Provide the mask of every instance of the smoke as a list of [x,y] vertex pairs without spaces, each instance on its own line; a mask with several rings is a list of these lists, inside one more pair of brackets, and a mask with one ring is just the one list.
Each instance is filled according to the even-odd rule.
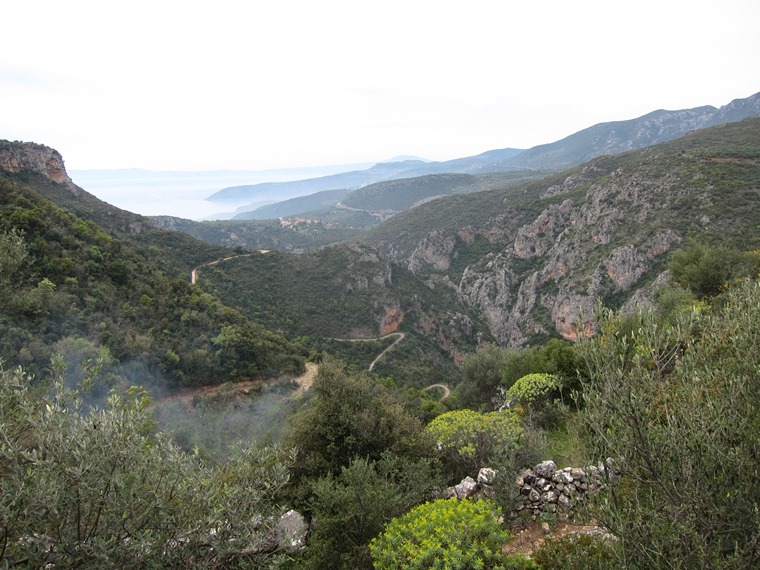
[[216,463],[225,461],[234,447],[238,445],[259,445],[279,442],[282,438],[289,418],[302,403],[303,399],[294,395],[297,386],[292,380],[268,385],[248,383],[226,384],[216,387],[208,387],[171,396],[158,401],[152,409],[162,431],[169,434],[182,449],[196,453],[208,460]]

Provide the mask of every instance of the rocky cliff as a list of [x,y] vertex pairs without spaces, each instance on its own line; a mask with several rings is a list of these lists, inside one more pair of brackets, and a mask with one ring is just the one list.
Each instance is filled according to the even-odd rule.
[[18,142],[0,141],[0,169],[13,173],[28,171],[40,173],[52,181],[61,184],[76,195],[80,191],[70,178],[65,170],[63,158],[59,152],[49,147],[39,144],[27,142]]
[[668,280],[667,267],[670,252],[690,237],[702,239],[740,239],[742,248],[756,247],[760,241],[755,222],[760,218],[760,118],[700,131],[676,141],[613,157],[602,157],[561,175],[515,189],[468,196],[466,205],[462,200],[443,201],[411,211],[370,235],[369,242],[436,286],[454,288],[462,304],[481,316],[502,346],[523,346],[558,334],[567,339],[594,334],[596,303],[629,309],[650,303],[657,289]]

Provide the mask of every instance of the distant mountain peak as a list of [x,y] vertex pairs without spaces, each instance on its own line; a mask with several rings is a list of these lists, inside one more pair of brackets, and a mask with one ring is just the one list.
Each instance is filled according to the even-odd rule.
[[411,161],[428,163],[434,161],[427,159],[411,155],[399,155],[392,158],[378,162],[383,163],[406,162]]

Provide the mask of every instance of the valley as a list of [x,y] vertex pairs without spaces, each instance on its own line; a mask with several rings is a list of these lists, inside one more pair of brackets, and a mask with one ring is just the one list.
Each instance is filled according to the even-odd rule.
[[[633,121],[597,125],[566,139],[524,151],[505,149],[443,163],[404,160],[285,186],[232,187],[215,199],[251,197],[258,191],[321,189],[218,222],[140,216],[99,200],[68,178],[60,153],[41,144],[0,141],[0,566],[95,567],[104,560],[125,567],[229,567],[366,568],[380,565],[400,543],[414,545],[391,559],[431,551],[431,561],[455,552],[463,568],[491,566],[535,570],[570,567],[753,567],[760,541],[756,492],[758,403],[756,353],[760,304],[760,112],[758,95],[721,107],[655,112]],[[299,515],[304,531],[299,540],[281,539],[282,520]],[[269,212],[276,219],[246,219]]]

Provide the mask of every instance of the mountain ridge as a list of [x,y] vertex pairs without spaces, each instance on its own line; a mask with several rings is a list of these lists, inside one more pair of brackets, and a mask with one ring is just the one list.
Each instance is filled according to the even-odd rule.
[[[434,174],[481,174],[523,169],[557,171],[586,162],[598,156],[625,152],[675,139],[693,130],[760,115],[760,92],[746,98],[735,99],[719,108],[708,105],[676,111],[656,110],[633,119],[599,123],[556,141],[536,146],[526,150],[511,148],[489,150],[477,155],[440,162],[427,162],[408,169],[402,168],[382,179],[371,179],[360,172],[346,173],[335,178],[308,179],[294,183],[276,183],[280,186],[260,185],[225,188],[208,198],[212,201],[215,196],[235,196],[239,199],[251,192],[279,190],[288,194],[286,198],[291,198],[294,192],[308,193],[321,190],[354,189],[379,182],[418,177]],[[256,210],[260,203],[237,208],[237,216],[246,219],[246,212]]]

